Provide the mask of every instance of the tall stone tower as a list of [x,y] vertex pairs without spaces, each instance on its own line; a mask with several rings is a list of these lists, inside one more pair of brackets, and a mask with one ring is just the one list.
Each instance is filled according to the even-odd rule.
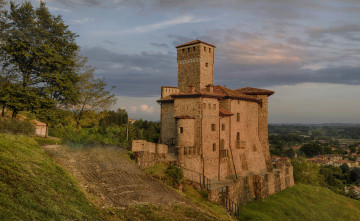
[[201,89],[205,88],[208,84],[213,84],[214,75],[213,74],[214,60],[215,46],[198,40],[190,42],[177,46],[178,79],[178,87],[181,92],[187,92],[189,89],[189,87],[195,87],[195,89]]

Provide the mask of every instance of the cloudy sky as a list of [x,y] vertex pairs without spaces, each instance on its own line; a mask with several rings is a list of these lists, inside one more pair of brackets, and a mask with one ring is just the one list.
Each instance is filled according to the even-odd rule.
[[[177,70],[175,46],[197,38],[215,45],[215,83],[234,89],[247,86],[271,89],[276,92],[270,99],[270,123],[360,123],[360,0],[180,0],[46,0],[48,6],[53,14],[61,14],[71,30],[80,35],[78,39],[82,54],[89,58],[89,63],[97,68],[96,76],[105,77],[111,86],[116,86],[114,92],[118,97],[118,102],[115,108],[125,108],[131,117],[152,120],[159,120],[159,105],[154,101],[159,98],[161,85],[177,86]],[[33,0],[34,6],[39,4],[37,0]]]

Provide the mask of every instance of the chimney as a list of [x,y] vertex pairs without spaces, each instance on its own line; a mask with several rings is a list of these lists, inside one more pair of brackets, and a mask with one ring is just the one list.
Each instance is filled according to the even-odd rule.
[[214,88],[212,84],[208,84],[206,87],[208,92],[213,93],[213,88]]
[[195,92],[195,88],[192,84],[190,87],[189,85],[189,91],[190,93],[194,93]]

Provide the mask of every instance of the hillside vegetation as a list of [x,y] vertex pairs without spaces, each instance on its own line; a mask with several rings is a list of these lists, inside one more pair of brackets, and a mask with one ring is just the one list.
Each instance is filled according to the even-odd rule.
[[59,166],[55,163],[47,156],[33,139],[22,136],[0,134],[0,220],[98,220],[102,219],[99,212],[87,199],[84,194],[80,190],[77,183]]
[[326,188],[312,186],[299,184],[284,191],[271,196],[263,200],[256,200],[252,201],[241,208],[239,220],[291,220],[296,221],[313,220],[322,221],[335,220],[358,221],[360,216],[360,202],[337,194]]

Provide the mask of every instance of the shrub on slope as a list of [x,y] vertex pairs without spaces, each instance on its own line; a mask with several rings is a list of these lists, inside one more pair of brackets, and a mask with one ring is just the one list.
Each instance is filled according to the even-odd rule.
[[35,141],[30,138],[4,134],[0,134],[0,220],[101,220],[99,212],[86,198],[84,194],[80,191],[78,186],[66,172],[49,158],[42,150]]

